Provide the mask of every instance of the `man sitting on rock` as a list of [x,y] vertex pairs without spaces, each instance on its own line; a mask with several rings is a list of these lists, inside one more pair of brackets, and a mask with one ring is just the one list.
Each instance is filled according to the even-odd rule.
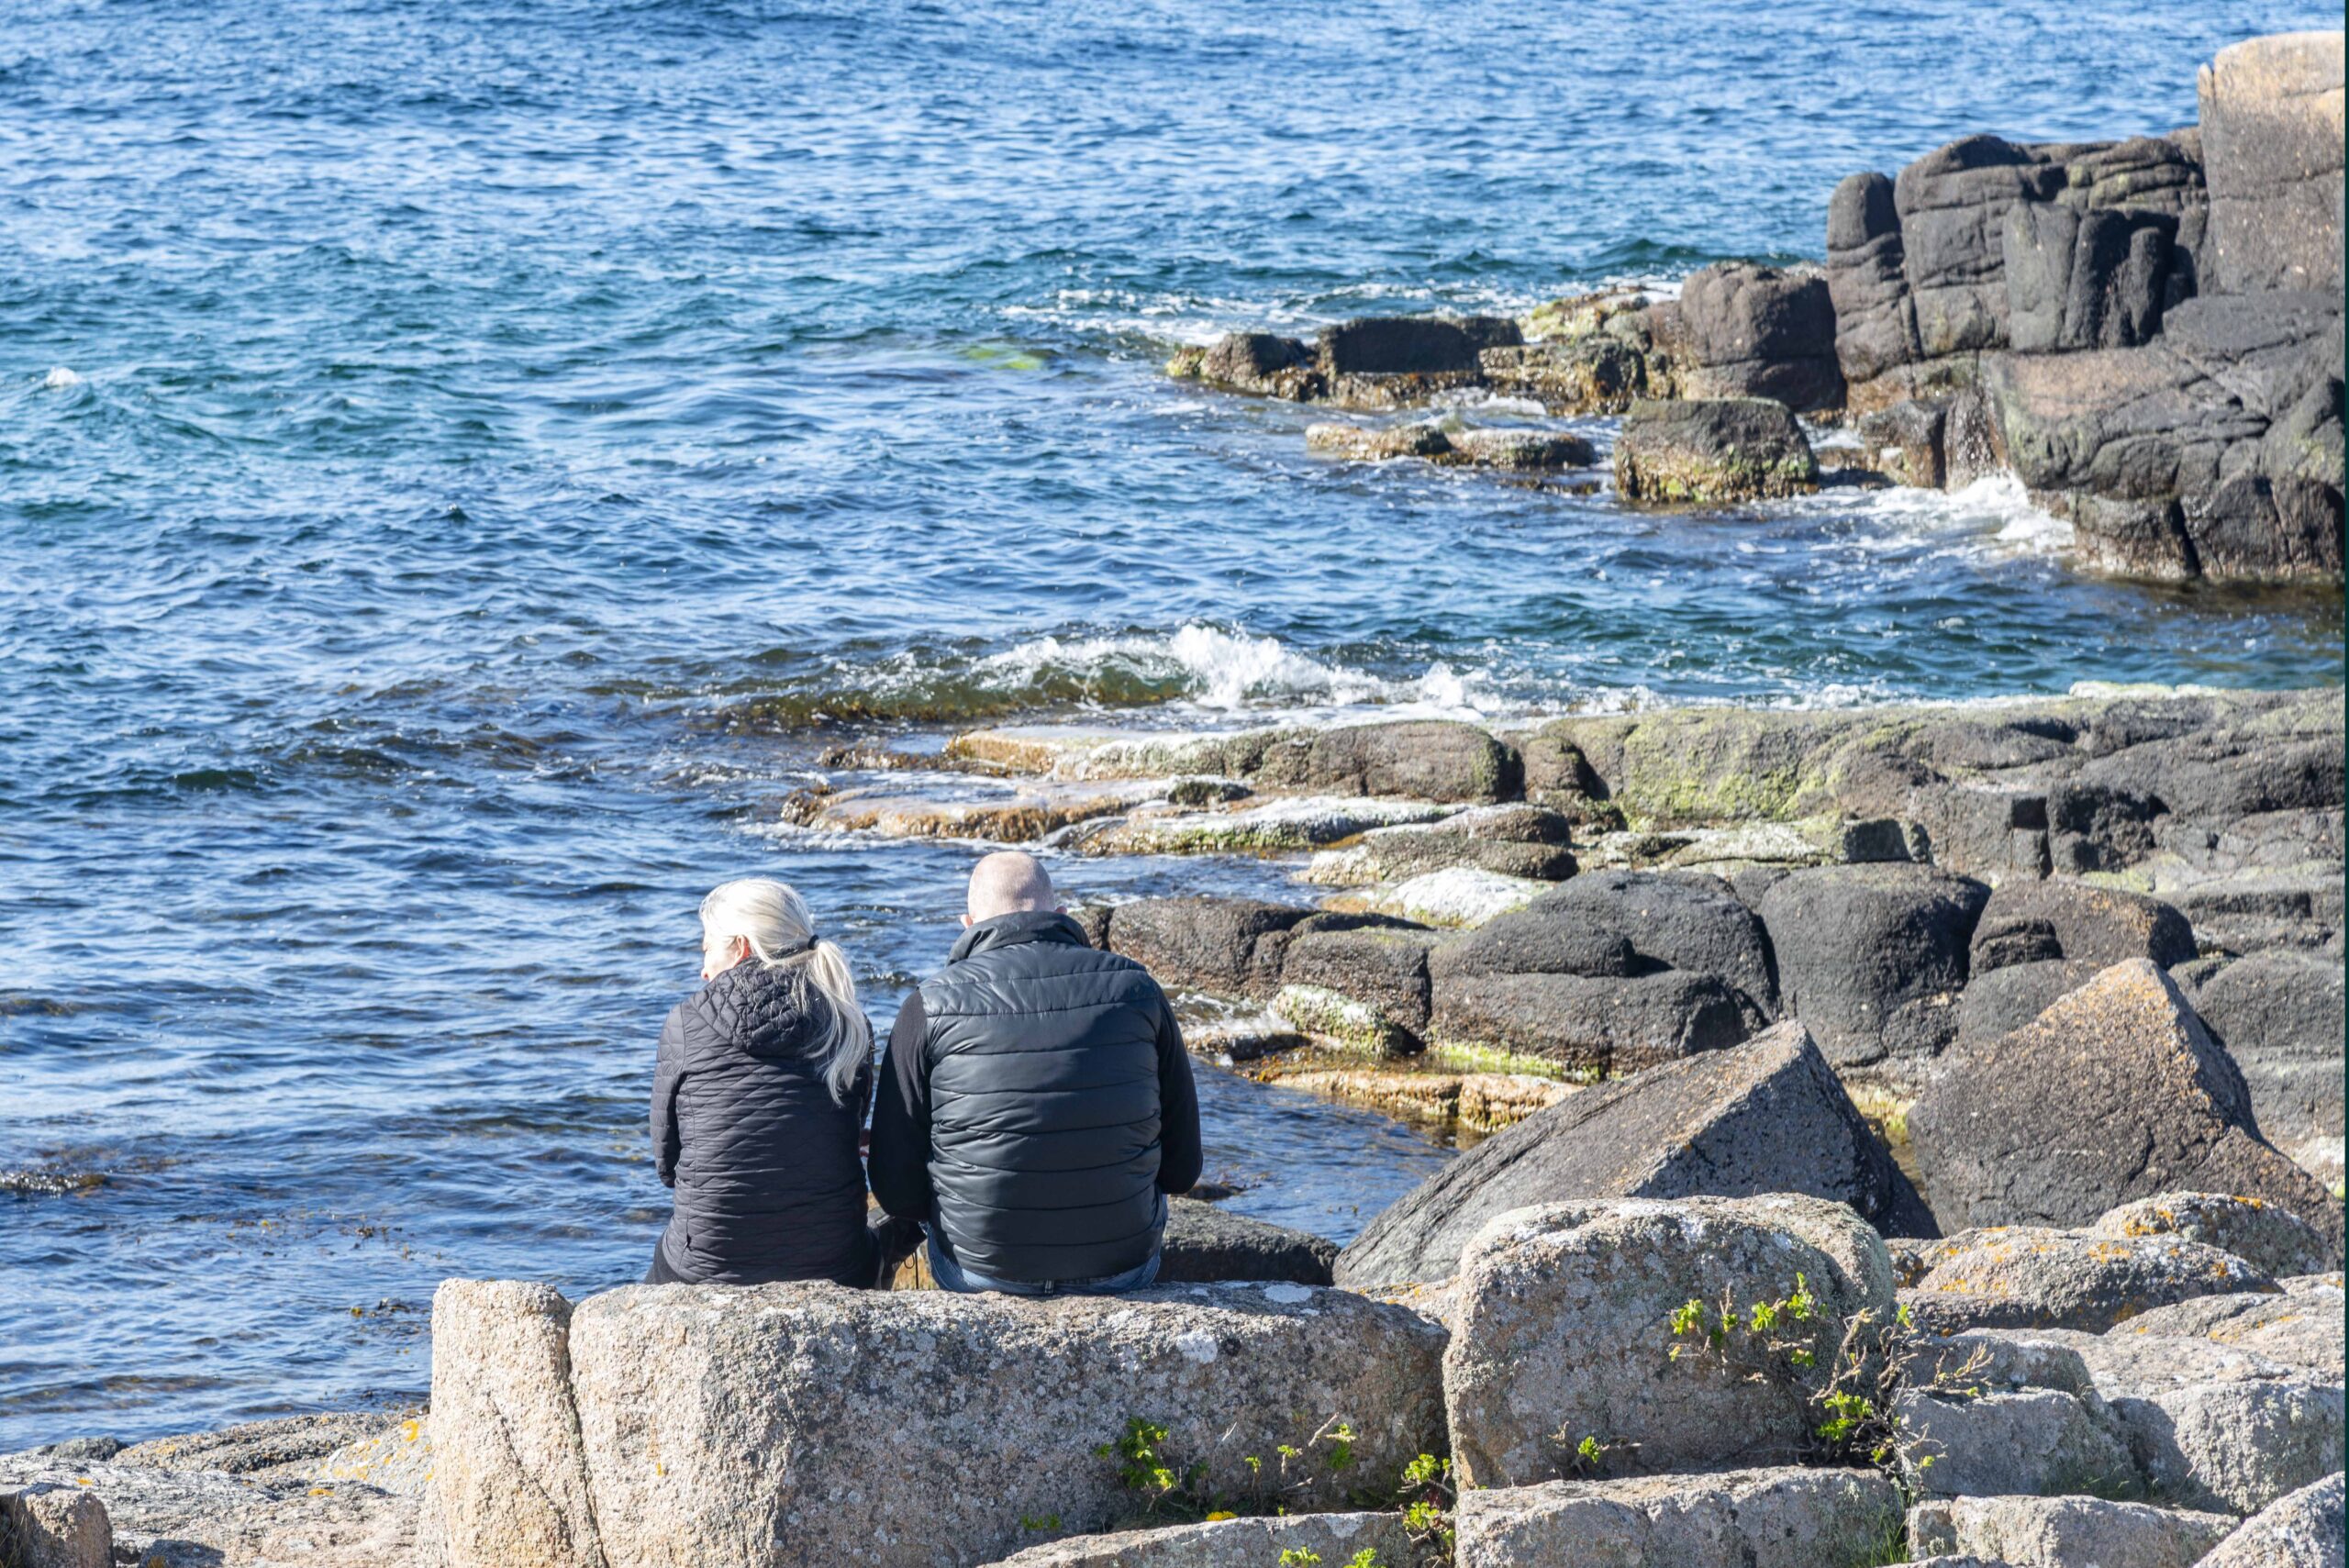
[[1080,926],[1060,911],[1046,869],[1031,855],[1010,851],[984,857],[971,877],[963,934],[942,972],[907,999],[892,1030],[880,1073],[869,1156],[871,1188],[888,1213],[926,1227],[930,1269],[941,1289],[1032,1296],[1117,1294],[1147,1286],[1155,1278],[1169,1196],[1189,1191],[1201,1171],[1201,1146],[1195,1086],[1179,1030],[1162,990],[1140,963],[1091,947]]

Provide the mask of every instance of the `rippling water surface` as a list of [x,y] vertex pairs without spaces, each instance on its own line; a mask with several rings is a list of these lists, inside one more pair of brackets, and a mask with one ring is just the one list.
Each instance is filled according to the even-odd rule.
[[[0,1448],[102,1429],[128,1437],[420,1390],[429,1290],[445,1274],[533,1274],[582,1292],[636,1274],[664,1211],[640,1128],[653,1029],[694,976],[697,895],[722,876],[763,869],[796,881],[859,957],[876,1013],[943,954],[968,848],[817,841],[774,829],[774,807],[826,743],[860,728],[923,727],[1097,706],[1150,723],[1367,706],[1490,715],[1675,699],[1809,702],[2057,690],[2084,678],[2294,685],[2338,679],[2339,601],[2154,591],[2078,579],[2009,490],[1814,500],[1731,515],[1666,517],[1449,471],[1336,467],[1303,454],[1302,411],[1201,395],[1157,373],[1170,349],[1241,324],[1307,328],[1359,310],[1508,309],[1610,277],[1667,282],[1721,256],[1817,257],[1831,185],[1975,128],[2071,139],[2189,122],[2195,63],[2235,38],[2339,19],[2304,4],[1426,6],[61,5],[27,0],[0,29]],[[1387,1121],[1209,1076],[1210,1169],[1253,1184],[1236,1207],[1342,1237],[1444,1156]],[[1081,895],[1281,887],[1281,867],[1143,861],[1063,868]]]

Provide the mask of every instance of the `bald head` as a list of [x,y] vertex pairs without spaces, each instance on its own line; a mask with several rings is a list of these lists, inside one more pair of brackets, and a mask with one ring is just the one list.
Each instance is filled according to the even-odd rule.
[[1021,851],[1008,851],[989,854],[978,862],[971,876],[967,900],[967,917],[971,923],[1020,911],[1052,911],[1057,907],[1056,895],[1045,867],[1033,856]]

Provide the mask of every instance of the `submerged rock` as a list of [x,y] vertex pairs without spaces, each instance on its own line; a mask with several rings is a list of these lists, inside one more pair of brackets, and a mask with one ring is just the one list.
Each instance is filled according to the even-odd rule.
[[1382,427],[1367,427],[1319,422],[1307,428],[1306,438],[1308,450],[1351,461],[1374,462],[1403,458],[1433,458],[1451,452],[1453,449],[1444,431],[1431,425],[1419,424]]
[[1225,335],[1195,359],[1180,358],[1168,368],[1176,375],[1191,375],[1223,389],[1301,402],[1317,395],[1322,383],[1310,350],[1302,341],[1268,333],[1233,333]]
[[1505,428],[1483,428],[1456,430],[1448,435],[1452,456],[1473,464],[1520,472],[1544,472],[1591,465],[1596,460],[1595,450],[1588,439],[1572,433]]
[[1492,1133],[1511,1126],[1579,1091],[1573,1084],[1528,1073],[1454,1073],[1419,1068],[1319,1067],[1291,1062],[1251,1073],[1258,1080],[1371,1108],[1396,1118],[1431,1124],[1438,1128]]
[[1664,403],[1635,402],[1627,413],[1613,453],[1616,490],[1624,499],[1671,504],[1710,504],[1806,495],[1818,489],[1820,467],[1798,425],[1785,405],[1757,397]]
[[1487,1222],[1513,1208],[1564,1200],[1800,1193],[1844,1203],[1887,1234],[1931,1233],[1932,1222],[1912,1188],[1875,1140],[1803,1027],[1788,1023],[1742,1045],[1665,1064],[1635,1076],[1584,1090],[1474,1147],[1379,1215],[1341,1255],[1335,1277],[1352,1287],[1443,1279],[1456,1272],[1462,1251]]

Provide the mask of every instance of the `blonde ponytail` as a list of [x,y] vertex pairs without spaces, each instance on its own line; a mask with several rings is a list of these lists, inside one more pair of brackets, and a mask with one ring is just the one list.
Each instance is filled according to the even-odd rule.
[[844,952],[836,943],[817,938],[806,900],[790,885],[770,878],[745,878],[721,884],[706,897],[699,911],[706,938],[741,939],[763,969],[798,969],[801,982],[822,996],[828,1016],[813,1050],[835,1101],[844,1105],[873,1054],[872,1029],[859,1003],[853,975]]

